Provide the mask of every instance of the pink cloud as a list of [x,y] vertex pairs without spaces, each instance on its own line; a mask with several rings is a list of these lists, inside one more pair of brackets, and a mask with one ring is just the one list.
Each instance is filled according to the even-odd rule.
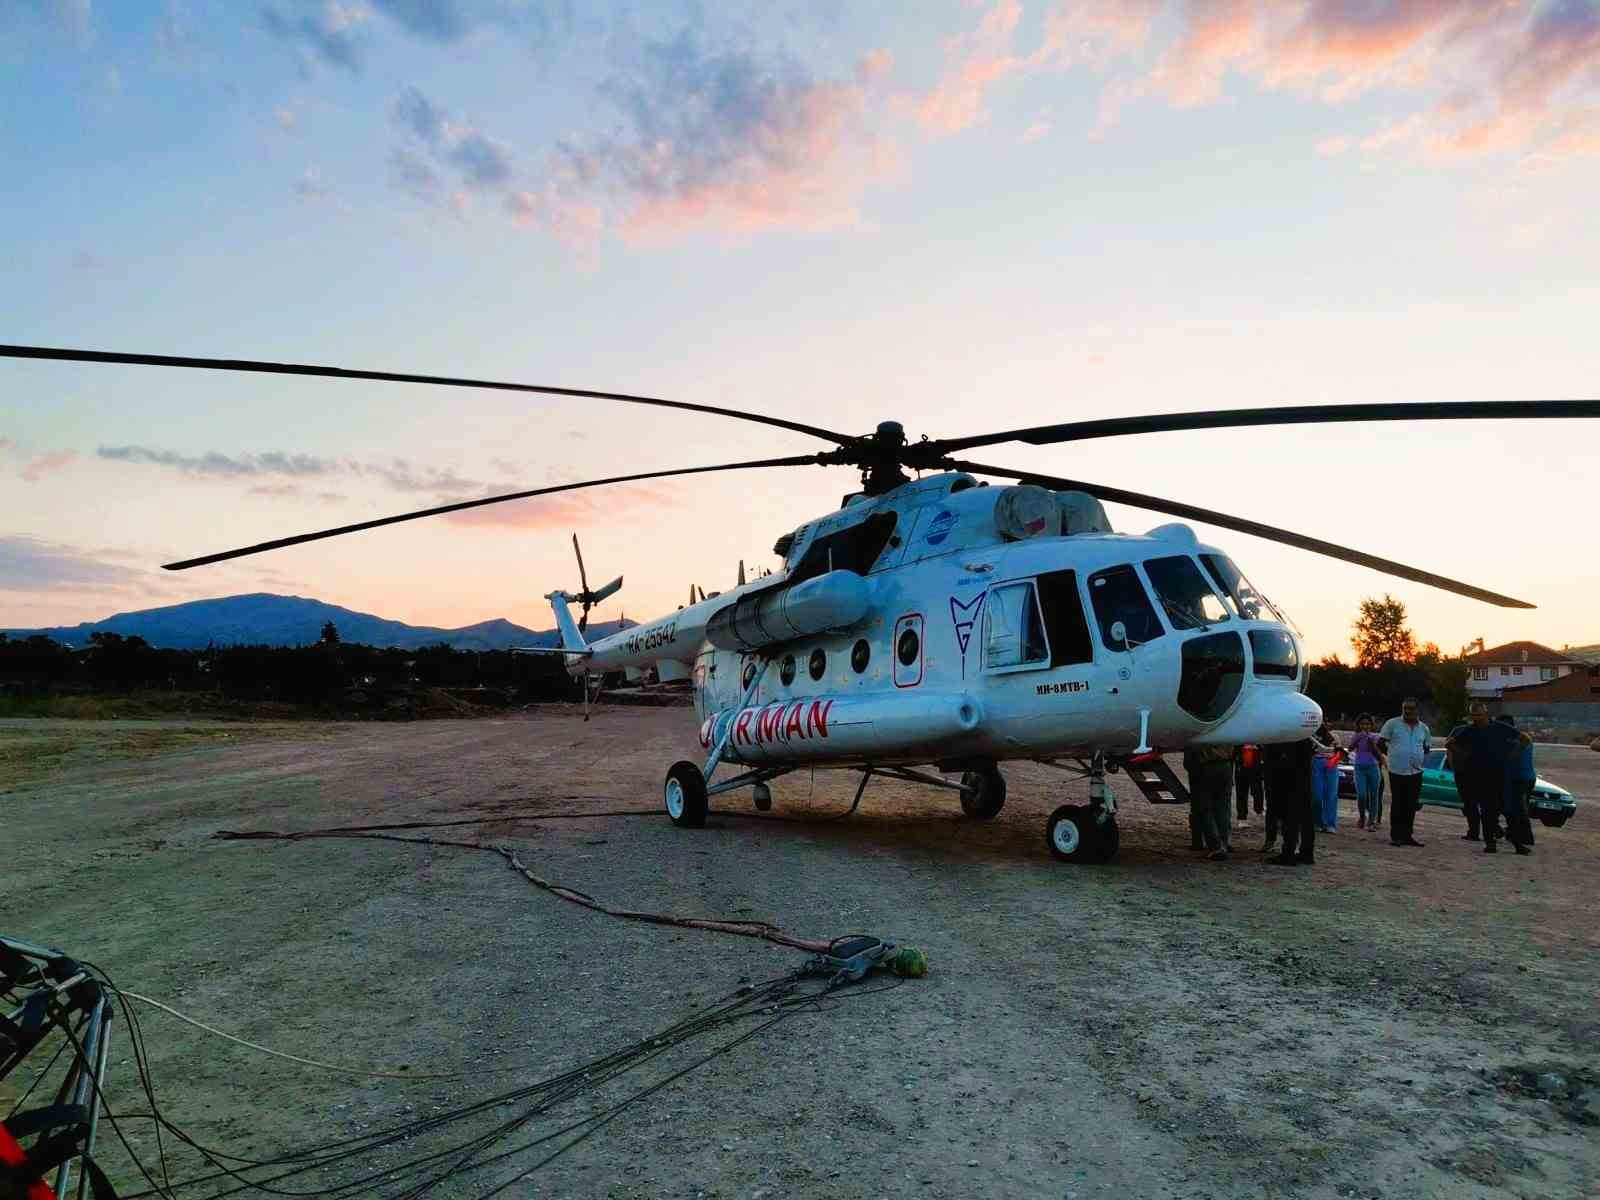
[[[1324,139],[1317,151],[1330,156],[1358,146],[1366,153],[1394,148],[1438,162],[1521,151],[1530,167],[1549,167],[1596,151],[1589,119],[1600,107],[1600,4],[1587,0],[1176,0],[1060,0],[1044,14],[1042,32],[1033,48],[1014,45],[1019,26],[1016,0],[996,0],[974,29],[947,42],[948,70],[915,110],[925,128],[937,133],[966,128],[982,120],[984,99],[998,84],[1041,71],[1086,66],[1104,75],[1096,132],[1101,132],[1131,101],[1158,98],[1180,109],[1222,100],[1230,80],[1259,89],[1290,89],[1334,105],[1379,88],[1401,99],[1397,113],[1376,130]],[[1153,39],[1170,29],[1166,42],[1152,47]]]
[[1216,100],[1221,93],[1224,74],[1232,66],[1257,52],[1260,36],[1252,0],[1218,0],[1192,9],[1187,28],[1156,70],[1155,81],[1178,107],[1193,107]]
[[[620,222],[622,233],[635,239],[648,239],[704,226],[717,226],[743,232],[781,227],[815,229],[847,225],[856,219],[855,199],[866,184],[893,169],[898,159],[893,143],[873,132],[869,122],[869,90],[884,68],[881,59],[869,66],[870,54],[850,82],[815,82],[766,107],[757,126],[740,133],[743,150],[727,162],[705,157],[702,147],[689,143],[638,148],[630,169],[661,184],[647,189]],[[595,218],[580,205],[563,213],[585,229]]]
[[929,132],[949,134],[969,128],[982,118],[984,93],[993,85],[1024,69],[1027,62],[1009,51],[1022,11],[1019,0],[998,0],[993,6],[984,12],[975,30],[947,39],[945,49],[951,64],[946,73],[916,106],[916,118]]
[[22,479],[29,482],[37,482],[46,475],[64,468],[78,457],[77,451],[64,450],[45,453],[29,461],[20,469],[19,474]]
[[880,93],[895,63],[891,51],[876,48],[857,59],[839,78],[817,78],[792,60],[712,47],[688,36],[648,48],[635,75],[610,81],[604,93],[624,116],[614,134],[563,141],[548,153],[541,172],[506,189],[503,209],[515,223],[545,231],[578,248],[587,248],[611,231],[642,242],[707,228],[741,232],[779,228],[812,229],[848,225],[857,220],[857,199],[866,186],[897,167],[897,147],[877,129]]
[[602,521],[614,522],[619,513],[654,511],[677,506],[679,493],[671,485],[633,484],[589,489],[469,509],[445,515],[442,519],[452,524],[479,527],[500,527],[520,529],[575,528]]

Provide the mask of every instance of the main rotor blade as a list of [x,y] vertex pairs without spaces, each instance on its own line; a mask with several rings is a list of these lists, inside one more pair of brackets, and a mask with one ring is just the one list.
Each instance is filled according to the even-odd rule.
[[1397,562],[1258,522],[1179,502],[1112,487],[1052,476],[1032,471],[1022,471],[968,462],[958,462],[956,468],[973,473],[1005,477],[1058,489],[1083,491],[1104,500],[1211,524],[1359,565],[1501,607],[1532,609],[1535,605]]
[[1476,401],[1293,406],[1187,412],[1098,419],[1028,427],[961,438],[938,440],[916,448],[926,454],[937,455],[1010,441],[1040,445],[1143,433],[1252,426],[1318,423],[1466,419],[1500,419],[1523,418],[1555,419],[1600,417],[1600,400],[1564,400],[1556,401]]
[[164,569],[176,571],[238,558],[309,542],[418,519],[509,501],[620,483],[725,471],[817,464],[814,454],[789,457],[649,472],[578,482],[463,501],[288,537],[163,565]]
[[376,371],[265,361],[143,354],[0,344],[0,357],[149,366],[408,383],[530,393],[623,402],[718,415],[787,429],[839,444],[850,442],[851,437],[807,424],[741,410],[627,394],[469,378]]

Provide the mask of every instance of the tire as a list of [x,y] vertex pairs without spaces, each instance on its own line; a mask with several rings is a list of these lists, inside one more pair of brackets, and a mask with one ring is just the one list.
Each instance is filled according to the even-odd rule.
[[[1098,843],[1098,853],[1094,861],[1098,863],[1106,863],[1115,858],[1120,847],[1120,831],[1113,814],[1106,818],[1104,823],[1097,826],[1099,834]],[[1093,818],[1091,809],[1091,823]]]
[[1540,813],[1539,818],[1541,824],[1553,828],[1558,828],[1565,824],[1569,818],[1568,814],[1552,814]]
[[666,774],[663,791],[664,806],[674,825],[683,828],[703,828],[706,822],[708,807],[706,780],[699,766],[692,762],[685,760],[674,763]]
[[970,818],[981,821],[992,820],[1003,808],[1006,797],[1006,781],[996,767],[988,767],[978,771],[970,771],[963,774],[961,780],[963,788],[977,788],[976,792],[962,791],[961,803],[964,813]]
[[1053,857],[1061,861],[1078,863],[1090,861],[1088,852],[1092,835],[1089,830],[1090,821],[1088,806],[1060,806],[1052,813],[1047,823],[1046,840]]
[[1098,864],[1108,862],[1117,854],[1120,844],[1120,832],[1114,816],[1108,816],[1103,824],[1097,820],[1095,808],[1086,805],[1060,806],[1053,812],[1047,825],[1046,838],[1052,856],[1061,861],[1085,864]]

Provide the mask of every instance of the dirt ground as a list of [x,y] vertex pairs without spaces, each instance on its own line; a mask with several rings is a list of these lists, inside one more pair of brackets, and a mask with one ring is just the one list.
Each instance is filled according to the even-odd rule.
[[[1181,811],[1150,807],[1120,780],[1122,855],[1108,867],[1061,866],[1044,849],[1043,820],[1083,785],[1039,766],[1010,767],[1006,810],[988,826],[963,819],[950,794],[876,781],[853,819],[818,821],[849,806],[853,779],[800,773],[778,781],[768,818],[736,792],[704,831],[678,831],[662,816],[473,824],[416,833],[515,846],[536,873],[619,905],[660,912],[771,921],[798,935],[892,934],[927,951],[929,976],[795,1017],[683,1076],[526,1179],[534,1152],[451,1181],[437,1195],[486,1195],[606,1197],[1600,1197],[1600,1077],[1600,753],[1552,747],[1540,752],[1540,773],[1581,797],[1574,822],[1540,834],[1534,857],[1488,856],[1463,840],[1459,814],[1424,808],[1416,851],[1356,831],[1349,801],[1340,835],[1319,839],[1317,866],[1286,871],[1259,861],[1260,825],[1235,837],[1247,850],[1225,864],[1194,860]],[[0,930],[95,961],[121,983],[240,1036],[307,1057],[392,1071],[471,1073],[453,1080],[369,1080],[303,1068],[227,1044],[151,1010],[143,1016],[158,1087],[171,1117],[204,1141],[247,1155],[355,1135],[552,1075],[670,1025],[740,984],[784,974],[803,956],[756,940],[615,920],[536,890],[493,855],[380,841],[217,841],[212,832],[657,807],[663,768],[697,752],[693,716],[680,710],[601,709],[587,725],[569,708],[549,708],[504,719],[320,726],[0,721]],[[603,1093],[610,1103],[731,1039],[739,1030],[714,1034]],[[140,1110],[123,1029],[109,1077],[116,1108]],[[1553,1101],[1529,1084],[1551,1069],[1569,1084]],[[154,1162],[148,1123],[127,1122],[130,1142]],[[135,1176],[112,1142],[104,1161],[124,1185]]]

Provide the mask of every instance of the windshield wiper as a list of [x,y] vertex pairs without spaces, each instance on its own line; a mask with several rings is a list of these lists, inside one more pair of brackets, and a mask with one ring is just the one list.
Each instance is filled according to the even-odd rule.
[[1209,624],[1188,609],[1163,596],[1161,601],[1164,609],[1175,624],[1185,622],[1179,627],[1209,629]]

